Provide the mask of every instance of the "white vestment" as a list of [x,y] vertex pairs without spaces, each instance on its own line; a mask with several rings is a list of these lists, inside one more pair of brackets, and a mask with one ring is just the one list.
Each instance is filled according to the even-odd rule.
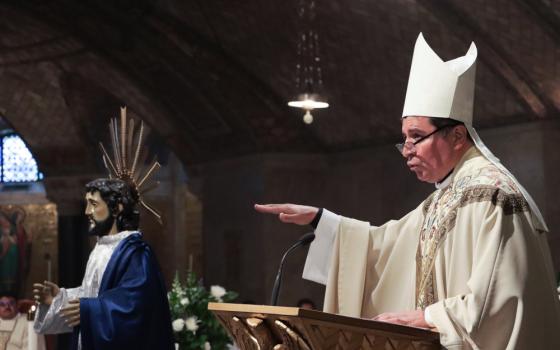
[[[18,314],[15,318],[8,320],[0,319],[0,350],[28,350],[28,341],[29,337],[28,335],[29,327],[26,314]],[[37,348],[33,350],[44,350],[45,348],[44,336],[37,336]]]
[[379,227],[371,226],[366,222],[340,217],[325,210],[317,228],[317,239],[311,245],[304,271],[304,278],[327,284],[324,311],[355,317],[370,318],[381,313],[424,309],[441,335],[441,344],[449,349],[560,349],[560,304],[556,291],[550,253],[545,233],[534,229],[529,205],[513,181],[472,147],[463,157],[453,172],[439,188],[414,210],[398,221],[391,221]]

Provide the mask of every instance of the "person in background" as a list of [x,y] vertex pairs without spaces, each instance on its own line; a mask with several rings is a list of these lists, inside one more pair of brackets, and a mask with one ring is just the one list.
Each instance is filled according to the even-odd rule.
[[302,309],[315,310],[317,309],[315,303],[311,300],[307,298],[301,298],[297,303],[297,307]]
[[[0,350],[28,350],[28,326],[27,315],[18,312],[16,296],[9,293],[0,293]],[[36,350],[45,350],[45,344],[43,336],[39,336]]]

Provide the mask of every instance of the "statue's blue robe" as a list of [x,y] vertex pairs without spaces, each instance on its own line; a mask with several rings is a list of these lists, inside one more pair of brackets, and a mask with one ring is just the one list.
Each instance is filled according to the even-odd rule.
[[133,234],[126,238],[118,245],[110,259],[103,276],[97,298],[80,298],[80,326],[74,328],[74,334],[72,344],[72,349],[77,349],[78,341],[78,332],[81,333],[82,350],[99,349],[107,350],[116,349],[173,349],[174,345],[167,294],[163,278],[154,254],[148,244],[142,240],[140,234]]

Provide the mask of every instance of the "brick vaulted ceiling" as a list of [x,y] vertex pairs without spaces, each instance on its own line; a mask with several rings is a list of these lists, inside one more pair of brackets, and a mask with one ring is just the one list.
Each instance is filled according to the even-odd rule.
[[146,121],[157,136],[187,165],[260,152],[333,152],[399,140],[399,121],[414,41],[420,30],[444,60],[464,54],[471,40],[475,40],[479,49],[475,111],[475,126],[482,128],[557,117],[560,106],[560,0],[446,0],[341,0],[316,1],[323,64],[324,86],[331,108],[316,112],[316,120],[310,127],[302,123],[300,111],[290,109],[285,102],[295,94],[294,74],[296,62],[297,10],[298,0],[274,1],[164,0],[74,1],[4,1],[0,6],[0,113],[24,138],[39,160],[46,175],[75,174],[100,170],[96,140],[104,138],[108,117],[116,115],[119,105],[128,105],[133,115]]

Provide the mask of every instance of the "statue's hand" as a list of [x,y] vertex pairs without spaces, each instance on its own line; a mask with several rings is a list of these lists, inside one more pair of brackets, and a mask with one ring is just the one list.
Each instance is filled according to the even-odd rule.
[[59,312],[60,315],[68,326],[73,327],[80,325],[80,299],[75,299],[69,301],[68,305],[61,309]]
[[319,209],[315,207],[302,205],[292,204],[267,204],[261,205],[259,204],[255,204],[255,208],[258,212],[272,214],[276,214],[280,220],[285,223],[291,223],[299,225],[307,225],[311,223],[317,214]]
[[44,284],[38,283],[33,284],[33,290],[34,298],[37,303],[48,305],[50,306],[53,300],[58,294],[60,292],[60,288],[55,283],[48,281],[44,281]]

